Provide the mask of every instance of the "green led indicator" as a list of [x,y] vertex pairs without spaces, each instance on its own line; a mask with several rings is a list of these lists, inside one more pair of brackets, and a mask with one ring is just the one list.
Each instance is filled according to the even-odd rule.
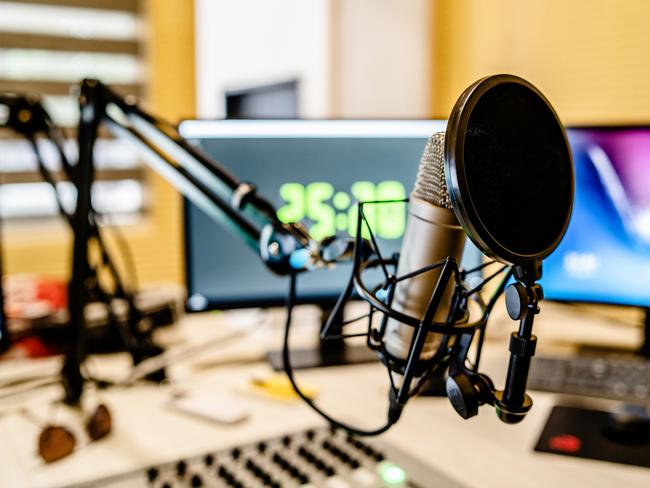
[[380,475],[382,479],[386,484],[393,485],[398,485],[404,483],[406,479],[406,474],[404,470],[400,467],[394,464],[386,463],[380,470]]
[[[367,181],[360,181],[352,184],[351,189],[352,194],[357,201],[362,202],[375,200],[375,184]],[[368,228],[375,229],[375,217],[376,209],[373,205],[369,207],[371,208],[365,207],[364,212],[368,226],[367,224],[362,227],[362,237],[367,239],[371,237]],[[350,236],[354,237],[356,234],[358,215],[357,207],[356,205],[349,208],[349,227],[348,232]]]
[[334,196],[332,201],[335,208],[339,210],[344,210],[349,207],[351,202],[348,194],[344,192],[337,192]]
[[299,183],[285,183],[280,188],[280,196],[287,204],[283,206],[277,211],[277,215],[280,220],[285,223],[293,222],[297,222],[305,218],[306,210],[305,190],[303,185]]
[[[376,206],[378,228],[374,230],[381,236],[386,239],[395,239],[401,237],[404,233],[406,222],[406,210],[405,203],[387,203]],[[382,201],[401,200],[406,197],[403,185],[397,181],[385,181],[377,184],[377,199]]]
[[[343,191],[336,191],[332,184],[325,182],[315,182],[305,185],[294,182],[284,183],[279,190],[280,196],[285,204],[278,209],[277,216],[283,223],[296,222],[306,220],[312,237],[318,240],[333,235],[337,232],[346,233],[353,238],[356,234],[358,213],[356,201],[385,201],[404,199],[406,194],[403,185],[398,181],[389,181],[375,183],[368,181],[357,181],[350,186],[350,193]],[[406,222],[406,206],[402,203],[393,202],[377,205],[369,205],[363,209],[369,226],[378,237],[384,239],[398,239],[404,234]],[[362,237],[369,238],[368,227],[364,225],[362,229]]]
[[334,188],[330,183],[324,182],[315,182],[306,186],[305,194],[306,196],[306,217],[314,222],[310,229],[310,233],[314,239],[319,240],[335,234],[336,230],[336,211],[325,202],[334,195]]
[[348,224],[348,216],[345,214],[337,214],[336,219],[336,226],[338,231],[343,231],[347,230]]

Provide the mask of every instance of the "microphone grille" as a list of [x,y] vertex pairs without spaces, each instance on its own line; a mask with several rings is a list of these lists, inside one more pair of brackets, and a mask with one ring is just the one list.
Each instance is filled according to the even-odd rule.
[[419,166],[413,193],[416,197],[439,207],[448,209],[452,209],[452,206],[447,187],[445,178],[444,165],[444,150],[445,132],[439,132],[433,134],[427,142]]

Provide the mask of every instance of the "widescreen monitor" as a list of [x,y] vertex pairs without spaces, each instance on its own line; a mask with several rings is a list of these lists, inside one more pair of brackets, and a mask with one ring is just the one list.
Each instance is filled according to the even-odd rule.
[[567,129],[574,160],[576,185],[573,213],[566,235],[556,250],[544,263],[542,283],[546,299],[576,302],[591,302],[646,307],[650,307],[650,127],[584,127]]
[[[221,121],[185,121],[180,128],[182,136],[198,144],[203,151],[222,164],[239,179],[257,184],[259,194],[272,201],[282,220],[306,222],[314,238],[320,239],[333,234],[353,236],[356,226],[356,200],[405,199],[411,192],[426,141],[435,132],[445,130],[446,121],[382,120],[367,121],[225,120]],[[192,204],[185,201],[185,248],[188,309],[195,311],[218,308],[284,305],[288,285],[287,280],[268,271],[257,256],[236,236],[231,235]],[[323,270],[302,274],[299,279],[298,294],[301,302],[331,304],[341,292],[351,273],[351,265],[342,265],[333,270]],[[369,214],[382,251],[387,257],[399,250],[406,222],[406,206],[401,204],[375,206]],[[463,263],[468,267],[480,264],[481,254],[468,242]]]

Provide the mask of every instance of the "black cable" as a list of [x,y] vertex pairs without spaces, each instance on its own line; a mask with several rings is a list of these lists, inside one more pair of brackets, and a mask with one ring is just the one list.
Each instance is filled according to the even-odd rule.
[[480,365],[482,350],[485,338],[485,330],[491,313],[499,297],[502,295],[505,288],[512,275],[512,268],[505,275],[501,282],[488,302],[485,306],[482,319],[483,323],[479,329],[479,335],[475,358],[473,366],[473,370],[477,372]]
[[107,228],[112,235],[121,254],[126,271],[129,277],[130,285],[130,292],[133,293],[139,289],[139,280],[133,251],[126,238],[119,227],[115,223],[109,222],[113,219],[105,213],[101,213],[100,216],[109,220]]
[[292,322],[292,316],[293,310],[296,300],[296,273],[291,273],[290,278],[289,293],[287,299],[287,315],[285,327],[282,353],[283,361],[283,368],[294,390],[299,397],[307,403],[313,410],[330,423],[333,427],[342,429],[359,436],[375,436],[386,432],[394,423],[389,420],[380,428],[373,430],[362,430],[345,423],[336,420],[321,409],[305,394],[301,390],[294,377],[293,369],[290,362],[289,343],[290,329]]
[[[46,165],[34,135],[30,134],[26,136],[31,146],[37,162],[38,169],[43,179],[50,185],[53,190],[59,213],[68,223],[71,226],[73,226],[72,215],[66,211],[55,180]],[[117,288],[122,292],[121,295],[126,295],[128,292],[121,279],[113,261],[110,257],[109,252],[102,238],[96,216],[107,218],[98,212],[91,206],[90,210],[93,222],[93,233],[98,243],[100,251],[104,260],[104,264],[108,269],[112,277]],[[137,277],[133,260],[133,256],[127,242],[121,233],[114,227],[108,226],[112,231],[121,254],[122,254],[127,271],[131,279],[131,292],[137,289]],[[66,168],[70,165],[65,158],[62,149],[56,141],[50,140],[56,146],[60,156],[62,167]],[[97,273],[98,269],[91,268],[92,273]]]
[[31,134],[26,136],[28,141],[30,144],[37,163],[37,167],[42,178],[52,188],[58,209],[60,215],[67,221],[69,225],[72,225],[72,216],[66,210],[62,200],[61,196],[57,187],[57,183],[50,172],[46,165],[34,135]]
[[[100,212],[95,209],[91,209],[93,222],[95,230],[95,236],[105,260],[105,264],[109,270],[121,297],[126,294],[133,295],[138,291],[138,281],[134,257],[131,249],[126,238],[117,225],[111,222],[111,215],[104,212]],[[115,261],[109,253],[108,246],[101,233],[102,229],[106,229],[113,239],[120,255],[130,283],[129,288],[122,280]]]

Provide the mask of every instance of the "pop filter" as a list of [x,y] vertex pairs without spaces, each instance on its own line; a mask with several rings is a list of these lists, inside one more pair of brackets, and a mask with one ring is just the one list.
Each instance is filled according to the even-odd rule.
[[445,178],[455,213],[469,238],[487,255],[505,263],[520,265],[544,259],[556,248],[565,233],[572,210],[574,187],[573,167],[570,148],[561,122],[548,101],[533,85],[521,78],[510,75],[496,75],[481,79],[466,89],[456,103],[450,116],[445,141]]

